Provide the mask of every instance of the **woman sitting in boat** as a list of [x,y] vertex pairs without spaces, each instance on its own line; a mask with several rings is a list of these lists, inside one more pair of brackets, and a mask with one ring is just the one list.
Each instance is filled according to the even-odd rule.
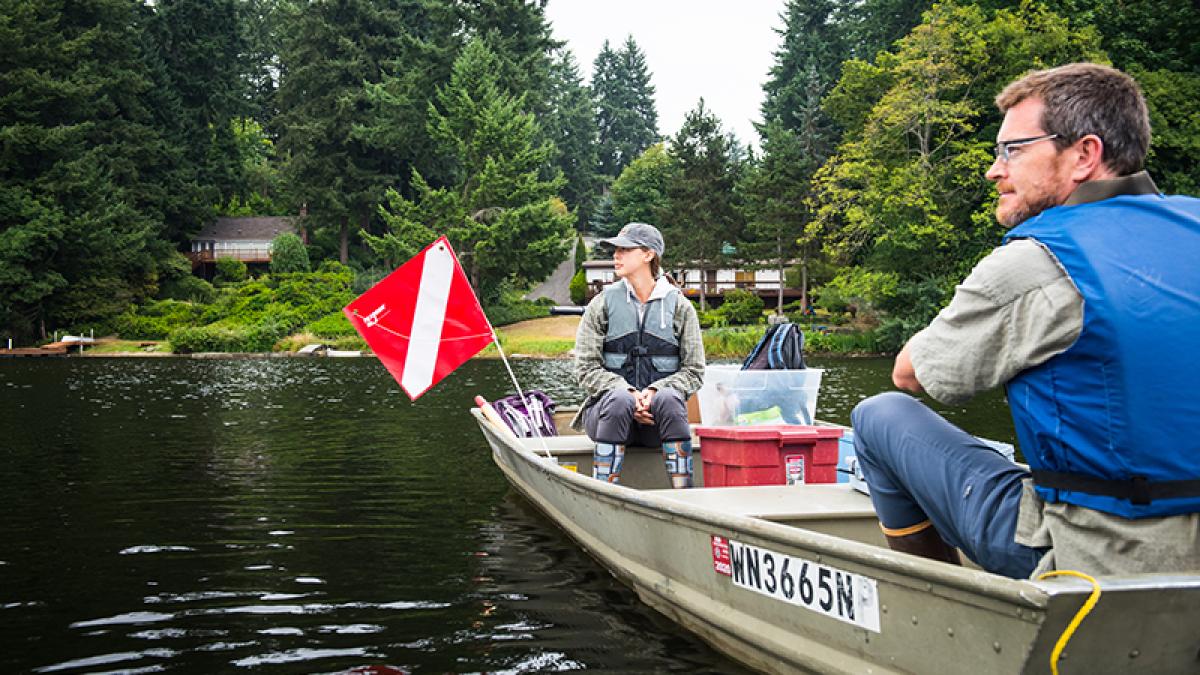
[[626,445],[661,446],[673,488],[691,488],[693,479],[692,452],[685,400],[701,387],[705,360],[697,314],[690,301],[660,273],[664,244],[660,231],[645,223],[628,223],[617,236],[601,242],[614,247],[613,260],[618,281],[590,301],[576,334],[575,375],[588,396],[571,426],[586,433],[595,443],[593,477],[613,483],[619,482]]

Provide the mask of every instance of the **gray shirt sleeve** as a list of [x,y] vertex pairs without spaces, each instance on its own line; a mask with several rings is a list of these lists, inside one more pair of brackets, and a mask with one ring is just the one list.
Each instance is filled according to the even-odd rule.
[[982,260],[957,289],[949,305],[924,329],[911,339],[909,349],[917,380],[931,397],[946,404],[962,403],[978,393],[1007,382],[1022,371],[1042,363],[1069,348],[1079,336],[1083,325],[1084,300],[1055,257],[1039,243],[1031,240],[1017,240],[998,248]]

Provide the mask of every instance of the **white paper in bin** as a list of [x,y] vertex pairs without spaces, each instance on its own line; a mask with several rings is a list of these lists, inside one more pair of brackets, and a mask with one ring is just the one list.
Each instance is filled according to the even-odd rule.
[[710,426],[728,426],[762,424],[812,424],[816,413],[816,405],[823,369],[789,370],[742,370],[736,365],[706,366],[703,386],[697,395],[702,424]]

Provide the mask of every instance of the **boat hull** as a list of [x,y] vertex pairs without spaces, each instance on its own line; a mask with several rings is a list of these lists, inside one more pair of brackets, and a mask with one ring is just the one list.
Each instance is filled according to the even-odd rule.
[[[1017,580],[895,553],[883,547],[868,499],[843,485],[778,486],[745,488],[705,488],[686,491],[640,490],[603,483],[567,470],[545,457],[538,441],[521,441],[496,429],[475,411],[496,463],[510,483],[646,603],[738,661],[764,672],[816,672],[827,673],[936,672],[968,666],[977,673],[1047,672],[1052,647],[1091,591],[1090,584],[1077,579]],[[1066,661],[1072,672],[1182,672],[1197,668],[1198,635],[1191,627],[1200,624],[1200,577],[1158,576],[1104,580],[1104,597],[1071,641]],[[791,602],[778,591],[789,575],[765,568],[767,557],[793,563],[792,590],[797,590],[795,569],[803,562],[814,602],[803,604],[798,591]],[[740,575],[730,573],[719,551],[722,543],[741,555]],[[823,609],[836,599],[858,610],[853,619]],[[551,439],[551,453],[587,440]]]

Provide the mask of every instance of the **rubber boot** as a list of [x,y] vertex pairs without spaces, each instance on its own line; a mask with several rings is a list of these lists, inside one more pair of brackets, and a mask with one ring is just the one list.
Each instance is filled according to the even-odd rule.
[[910,527],[898,529],[891,529],[881,526],[891,549],[897,551],[952,564],[961,565],[961,561],[957,550],[946,543],[929,520]]
[[692,449],[690,440],[684,441],[671,441],[663,442],[662,449],[667,472],[670,477],[673,488],[680,489],[693,487],[693,462]]
[[593,477],[611,483],[619,483],[620,475],[623,464],[625,452],[625,445],[596,442],[593,457]]

